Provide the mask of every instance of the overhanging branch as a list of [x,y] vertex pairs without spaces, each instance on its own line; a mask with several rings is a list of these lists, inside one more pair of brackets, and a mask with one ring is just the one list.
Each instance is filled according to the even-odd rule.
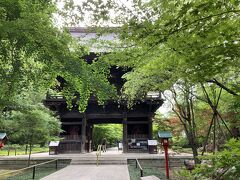
[[214,78],[211,80],[207,80],[207,82],[216,84],[216,85],[220,87],[229,93],[235,96],[238,96],[238,94],[224,85]]

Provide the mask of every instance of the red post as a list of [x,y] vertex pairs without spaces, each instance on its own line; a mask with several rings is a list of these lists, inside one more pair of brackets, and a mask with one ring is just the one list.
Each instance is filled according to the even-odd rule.
[[168,139],[163,139],[163,143],[162,141],[163,145],[165,154],[165,164],[166,174],[166,178],[169,179],[169,168],[168,153],[168,146],[169,144]]

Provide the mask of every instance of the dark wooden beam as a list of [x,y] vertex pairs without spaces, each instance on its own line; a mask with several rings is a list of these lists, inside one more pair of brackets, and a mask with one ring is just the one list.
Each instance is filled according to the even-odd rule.
[[83,123],[81,122],[62,122],[62,125],[81,125]]
[[127,124],[149,124],[149,121],[127,121]]
[[88,114],[86,115],[88,119],[106,119],[119,118],[123,118],[123,114],[119,114],[121,113],[117,114],[108,113],[110,114],[106,113],[102,113],[94,114],[96,113],[92,114]]
[[138,112],[131,113],[131,111],[128,115],[129,118],[134,117],[148,117],[148,112],[144,113]]
[[123,119],[122,118],[120,119],[88,119],[88,123],[97,124],[106,124],[104,123],[113,124],[122,124]]
[[[93,113],[95,114],[91,113],[92,114],[88,113],[90,114],[86,114],[87,118],[90,119],[116,119],[120,118],[118,119],[123,119],[124,117],[124,113]],[[129,112],[128,115],[128,117],[148,117],[149,115],[149,113],[148,112],[144,113],[138,112]]]

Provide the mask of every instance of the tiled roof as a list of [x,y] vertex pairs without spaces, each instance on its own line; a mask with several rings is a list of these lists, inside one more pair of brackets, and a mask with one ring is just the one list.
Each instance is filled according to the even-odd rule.
[[97,33],[96,29],[87,28],[79,27],[70,27],[69,30],[72,36],[73,37],[77,39],[81,45],[89,46],[90,52],[96,52],[94,53],[101,52],[108,52],[112,51],[112,48],[110,44],[109,46],[109,42],[116,42],[119,40],[118,36],[114,33],[106,33],[99,35],[99,33]]
[[7,135],[6,133],[0,133],[0,140],[5,139],[3,138],[7,138],[6,134]]
[[159,131],[158,134],[159,138],[172,138],[172,135],[170,131]]

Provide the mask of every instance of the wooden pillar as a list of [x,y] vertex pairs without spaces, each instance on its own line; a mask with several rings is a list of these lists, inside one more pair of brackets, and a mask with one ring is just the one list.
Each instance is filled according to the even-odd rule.
[[153,128],[152,121],[153,115],[151,112],[150,115],[148,117],[148,139],[152,139],[153,137]]
[[93,132],[94,124],[91,124],[90,135],[90,141],[91,143],[89,147],[90,147],[90,153],[93,149]]
[[128,150],[128,146],[127,131],[127,117],[124,117],[123,120],[123,143],[122,141],[123,145],[123,153],[126,153]]
[[153,128],[152,123],[152,119],[154,115],[154,113],[152,111],[152,100],[149,106],[148,122],[148,139],[152,139],[153,135],[152,136],[153,131],[152,133],[153,129],[152,131]]
[[81,135],[81,153],[85,153],[85,149],[86,139],[86,131],[87,121],[86,116],[87,115],[83,114],[82,122]]
[[88,143],[87,151],[90,152],[92,151],[92,136],[93,124],[87,124],[87,143],[88,141],[87,145]]

